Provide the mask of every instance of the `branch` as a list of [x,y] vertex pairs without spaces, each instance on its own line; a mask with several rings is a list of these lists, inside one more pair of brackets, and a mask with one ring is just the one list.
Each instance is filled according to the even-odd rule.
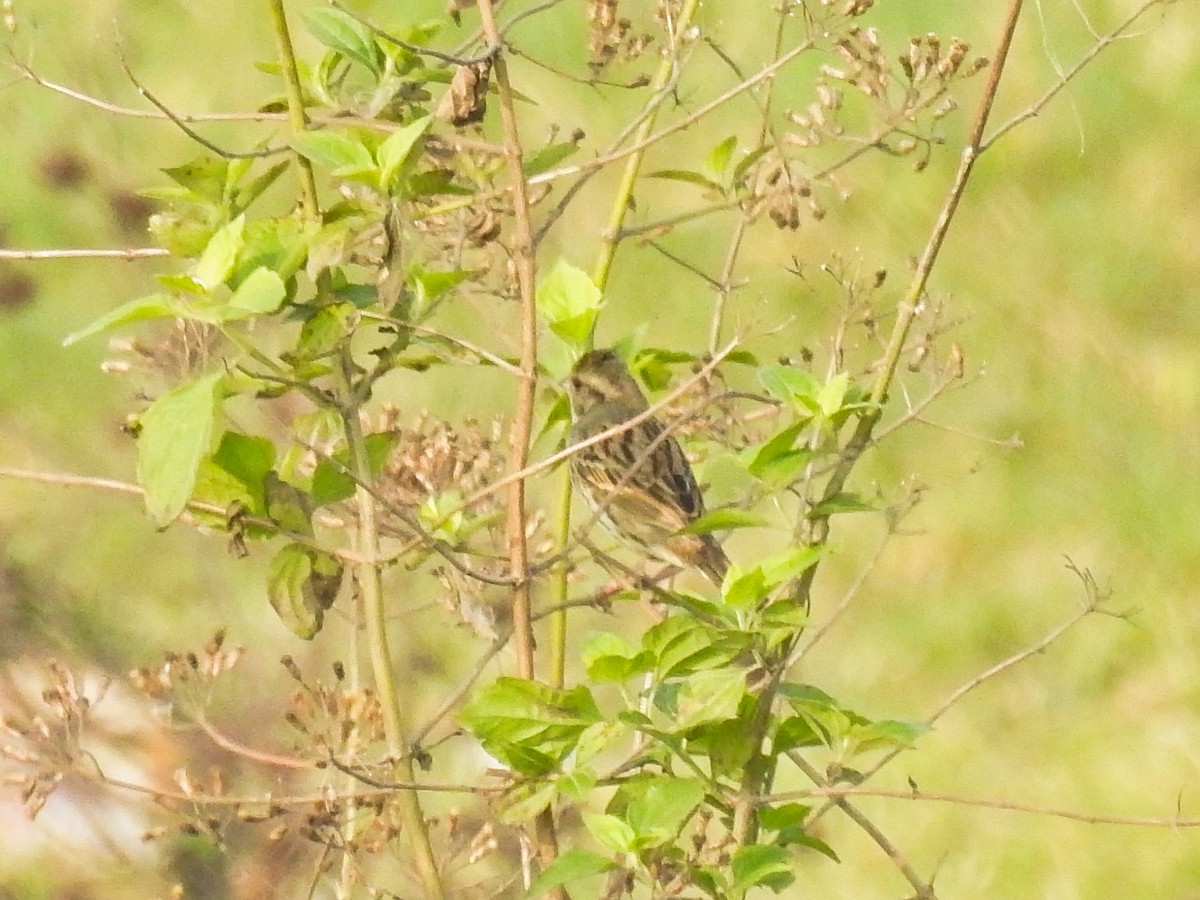
[[1154,6],[1167,5],[1177,0],[1147,0],[1123,21],[1108,33],[1098,39],[1096,43],[1041,97],[1028,107],[1005,122],[979,144],[978,153],[981,154],[988,149],[998,140],[1021,123],[1036,116],[1088,65],[1106,48],[1117,40],[1143,15]]

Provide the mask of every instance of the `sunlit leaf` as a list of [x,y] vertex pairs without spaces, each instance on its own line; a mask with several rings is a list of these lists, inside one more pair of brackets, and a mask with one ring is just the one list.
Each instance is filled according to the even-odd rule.
[[677,533],[682,534],[705,534],[713,532],[742,528],[766,526],[767,522],[764,518],[746,510],[731,508],[710,511],[694,520]]
[[158,525],[165,526],[175,519],[190,499],[199,466],[211,447],[222,395],[223,371],[217,371],[176,387],[156,400],[139,418],[137,478],[144,490],[147,512]]
[[537,287],[536,300],[538,310],[553,332],[570,346],[582,349],[589,344],[596,316],[603,303],[601,292],[589,276],[582,270],[560,258]]
[[546,867],[532,883],[526,895],[530,900],[541,897],[553,888],[571,884],[585,878],[607,872],[616,868],[616,864],[602,855],[577,848],[571,848],[560,854]]
[[63,341],[63,346],[69,346],[83,339],[108,330],[139,321],[180,315],[181,306],[175,298],[166,294],[155,294],[129,301],[106,313],[83,328],[68,335]]
[[360,63],[377,75],[381,74],[383,63],[383,54],[369,29],[349,15],[337,9],[328,7],[316,7],[306,11],[304,17],[309,30],[322,44]]
[[792,883],[795,878],[787,849],[776,846],[756,844],[739,848],[734,854],[730,864],[734,889],[738,891],[745,891],[757,886],[762,886],[778,892]]
[[395,192],[397,179],[419,154],[419,149],[422,139],[432,123],[432,117],[426,116],[420,118],[392,133],[376,150],[376,157],[379,167],[379,181],[380,189],[387,193]]
[[217,231],[209,241],[200,258],[190,272],[192,279],[206,291],[210,291],[227,280],[233,269],[243,244],[243,232],[245,225],[245,215],[239,215]]

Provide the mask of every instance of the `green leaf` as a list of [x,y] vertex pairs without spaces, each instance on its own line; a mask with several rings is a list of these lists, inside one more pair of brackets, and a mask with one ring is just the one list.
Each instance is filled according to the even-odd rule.
[[837,412],[841,409],[850,385],[849,376],[843,372],[834,376],[822,386],[817,395],[817,403],[822,414],[827,418],[832,419]]
[[816,563],[827,551],[827,544],[816,547],[796,546],[766,558],[759,564],[769,588],[774,588],[790,580]]
[[689,523],[685,528],[679,530],[676,534],[702,534],[733,529],[751,527],[761,527],[767,524],[766,520],[760,516],[745,510],[733,508],[725,508],[708,512]]
[[[709,723],[688,733],[687,747],[690,752],[708,756],[711,776],[715,779],[725,778],[736,779],[744,772],[745,767],[752,757],[755,749],[751,736],[751,729],[747,721],[740,717]],[[738,713],[742,712],[741,704]]]
[[544,148],[533,155],[525,158],[522,164],[522,172],[528,178],[553,168],[574,154],[578,149],[578,144],[572,141],[553,144]]
[[731,566],[726,574],[722,587],[722,597],[727,605],[734,608],[741,608],[753,605],[766,598],[770,590],[761,567],[755,567],[745,572],[736,564]]
[[718,179],[722,179],[733,153],[737,146],[737,137],[732,134],[711,150],[708,161],[708,166],[713,175]]
[[[311,496],[315,505],[320,506],[346,499],[354,494],[357,486],[355,481],[344,470],[349,467],[350,456],[347,449],[343,448],[332,455],[335,462],[323,458],[318,464],[313,475]],[[379,432],[364,436],[364,444],[372,475],[376,476],[380,473],[398,438],[398,434],[391,432]]]
[[414,121],[389,135],[380,145],[376,151],[376,159],[380,169],[379,186],[384,193],[394,193],[398,178],[420,152],[419,147],[422,139],[432,123],[432,116],[426,116]]
[[697,185],[718,194],[725,192],[723,186],[706,175],[694,171],[677,169],[663,169],[648,174],[644,177],[682,182]]
[[276,311],[281,305],[286,296],[286,288],[279,275],[270,269],[263,267],[259,267],[250,273],[241,283],[221,312],[223,320],[228,321],[246,318]]
[[649,654],[630,644],[617,635],[607,632],[593,632],[586,636],[581,652],[581,659],[591,680],[622,682],[636,674],[644,673],[653,666]]
[[284,481],[273,471],[269,471],[263,476],[262,483],[266,512],[269,518],[286,531],[291,533],[312,536],[314,532],[311,524],[313,505],[310,496],[294,486]]
[[530,900],[540,897],[553,888],[571,884],[582,879],[610,871],[617,867],[611,860],[599,854],[576,848],[572,848],[560,854],[548,865],[532,883],[526,896]]
[[268,595],[271,604],[287,628],[304,640],[311,640],[322,628],[324,611],[331,605],[340,586],[343,570],[341,563],[327,554],[290,542],[278,551],[271,561],[268,577]]
[[290,145],[301,155],[320,166],[331,170],[332,174],[344,177],[349,174],[356,174],[375,171],[376,165],[371,153],[361,141],[344,133],[335,131],[307,131],[293,137]]
[[695,727],[704,723],[721,721],[735,717],[742,697],[745,693],[745,672],[736,668],[723,668],[696,672],[686,677],[677,696],[676,727],[681,730]]
[[202,156],[180,166],[160,170],[191,194],[194,200],[208,203],[218,206],[224,202],[228,167],[227,161],[216,157]]
[[166,294],[155,294],[129,301],[101,316],[83,328],[68,335],[63,341],[63,346],[68,346],[99,333],[134,322],[158,318],[178,316],[182,314],[181,306],[175,298]]
[[553,332],[568,345],[578,350],[589,346],[596,316],[603,303],[601,292],[586,273],[561,258],[537,286],[536,299],[538,310]]
[[460,713],[460,720],[481,742],[488,752],[520,773],[534,777],[543,776],[559,766],[574,749],[588,727],[607,720],[597,708],[590,692],[582,685],[569,691],[553,688],[524,679],[501,678],[480,692]]
[[147,512],[158,525],[165,526],[175,519],[190,499],[200,464],[210,449],[222,395],[223,371],[217,371],[176,387],[155,401],[139,418],[137,478],[144,490]]
[[782,847],[766,845],[751,845],[740,848],[731,859],[731,868],[734,890],[745,891],[757,886],[763,886],[777,892],[791,884],[795,878],[789,859],[788,851]]
[[870,512],[877,511],[882,505],[877,501],[869,500],[856,493],[840,493],[818,504],[808,511],[808,519],[826,518],[838,513],[859,512]]
[[631,827],[623,820],[617,816],[609,814],[584,813],[582,818],[589,832],[598,843],[609,849],[622,854],[633,852],[637,835]]
[[464,270],[453,270],[445,271],[431,270],[419,265],[414,265],[409,274],[416,291],[416,299],[414,317],[420,318],[431,310],[434,303],[449,291],[469,278],[471,273]]
[[770,150],[771,146],[762,146],[752,151],[738,161],[734,168],[730,182],[735,186],[740,185],[744,179],[751,166]]
[[855,752],[860,753],[882,748],[887,749],[909,749],[917,739],[930,731],[932,727],[922,722],[898,720],[878,720],[852,729],[851,736],[855,743]]
[[807,426],[807,422],[799,422],[784,429],[772,437],[754,451],[747,465],[747,470],[756,477],[761,477],[768,466],[781,458],[792,454],[796,441]]
[[266,511],[263,480],[273,467],[275,455],[275,446],[269,439],[226,431],[212,458],[212,462],[239,482],[252,500],[252,509],[261,513]]
[[382,71],[384,57],[371,32],[357,20],[340,10],[328,7],[316,7],[305,12],[305,20],[309,30],[323,45],[362,64],[378,76]]
[[781,803],[774,805],[763,805],[758,807],[757,815],[762,828],[773,831],[781,832],[791,829],[802,829],[807,818],[812,809],[810,805],[795,803]]
[[799,406],[810,413],[814,413],[820,408],[816,398],[824,386],[812,373],[805,370],[783,365],[770,365],[759,370],[758,377],[760,383],[773,398],[793,406]]
[[726,664],[738,656],[744,649],[742,636],[731,633],[719,634],[710,627],[687,616],[675,615],[650,628],[643,637],[643,646],[651,655],[654,662],[654,670],[659,681],[682,676],[703,668],[715,668]]
[[245,214],[238,216],[219,229],[209,241],[200,258],[190,272],[191,278],[205,291],[210,291],[219,285],[223,284],[232,272],[243,243],[243,232],[245,225]]
[[633,830],[636,835],[635,845],[638,850],[665,845],[675,840],[705,796],[704,784],[700,779],[678,777],[665,779],[657,778],[632,783],[623,788],[633,795],[626,808],[625,821]]

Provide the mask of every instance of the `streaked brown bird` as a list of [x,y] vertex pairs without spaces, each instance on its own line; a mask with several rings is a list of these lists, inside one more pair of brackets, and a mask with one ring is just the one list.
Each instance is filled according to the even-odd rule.
[[[668,562],[701,571],[715,584],[720,587],[730,562],[711,534],[683,535],[676,533],[705,512],[703,500],[693,472],[679,444],[658,419],[650,416],[631,428],[572,454],[570,461],[573,481],[602,522],[621,539]],[[578,443],[634,418],[649,408],[646,398],[621,358],[612,349],[598,349],[585,354],[574,367],[567,383],[573,418],[571,443]]]

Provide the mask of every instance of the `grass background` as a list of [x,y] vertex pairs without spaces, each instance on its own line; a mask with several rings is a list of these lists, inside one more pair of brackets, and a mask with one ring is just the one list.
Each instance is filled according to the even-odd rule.
[[[916,477],[930,487],[869,580],[862,601],[806,661],[802,675],[867,715],[920,718],[976,673],[1029,645],[1073,613],[1083,593],[1064,558],[1091,570],[1131,621],[1092,616],[1043,653],[975,691],[873,784],[1015,800],[1073,811],[1163,817],[1195,815],[1200,745],[1200,428],[1200,309],[1195,286],[1200,268],[1200,26],[1193,3],[1146,16],[1131,38],[1116,42],[1041,115],[1020,127],[983,156],[930,285],[955,317],[970,371],[983,373],[883,447],[857,475],[860,489]],[[276,656],[315,654],[286,634],[262,599],[263,556],[234,562],[219,537],[153,529],[130,498],[5,479],[0,484],[0,686],[9,702],[29,694],[41,659],[52,656],[115,675],[228,625],[232,641],[257,647],[235,678],[288,690]],[[0,265],[0,465],[133,479],[134,446],[118,426],[137,400],[129,382],[101,374],[102,340],[62,349],[61,337],[123,300],[152,290],[153,263],[61,261]],[[1094,825],[1016,812],[877,798],[860,805],[947,898],[1200,898],[1200,834],[1188,829]],[[163,182],[157,171],[196,154],[171,125],[110,115],[11,75],[0,91],[0,240],[13,248],[145,245],[136,190]],[[5,42],[44,77],[126,106],[141,104],[120,69],[117,44],[151,90],[181,111],[252,109],[275,85],[251,63],[274,57],[263,8],[232,3],[28,2],[16,3],[20,29]],[[822,347],[837,299],[811,272],[836,249],[852,266],[887,268],[897,294],[942,200],[982,78],[959,92],[963,110],[947,126],[948,144],[919,177],[889,157],[868,158],[847,176],[852,193],[794,234],[756,226],[738,274],[748,281],[732,303],[733,323],[762,326],[795,316],[781,343]],[[75,786],[55,797],[36,823],[26,823],[11,795],[0,804],[7,851],[0,865],[0,897],[143,897],[148,879],[177,877],[179,855],[141,846],[126,808]],[[644,247],[626,246],[620,255],[600,336],[611,339],[644,322],[650,343],[696,350],[704,345],[709,300],[702,285]],[[993,122],[1025,108],[1093,42],[1072,3],[1047,2],[1027,7]],[[899,897],[906,888],[887,859],[855,828],[830,816],[823,834],[845,861],[804,858],[791,897]],[[602,146],[636,101],[596,95],[516,61],[532,145],[552,123],[588,126],[590,146]],[[926,30],[963,37],[987,54],[1001,13],[978,3],[880,4],[872,16],[892,49]],[[563,255],[586,267],[594,256],[613,182],[598,178],[543,248],[543,264]],[[456,679],[434,614],[425,614],[399,635],[399,655],[436,699]],[[831,606],[876,539],[881,524],[865,518],[837,522],[837,552],[820,579],[817,604]],[[579,68],[581,15],[565,7],[511,35],[549,63]],[[271,690],[232,689],[217,703],[230,729],[270,741],[281,712]],[[137,743],[138,711],[116,687],[105,726],[131,749],[127,763],[169,779],[173,752]],[[732,221],[716,217],[673,231],[663,243],[716,274]],[[750,68],[765,20],[750,13],[723,16],[712,3],[703,26]],[[752,105],[741,100],[647,163],[756,129]],[[482,384],[477,408],[446,406],[452,376],[421,382],[414,400],[457,416],[489,410],[506,386]],[[728,71],[701,58],[681,95],[685,110],[728,86]],[[1123,17],[1132,2],[1081,3],[1100,32]],[[647,185],[639,212],[649,217],[679,189]],[[778,85],[782,106],[805,93],[800,69]],[[810,270],[807,284],[781,271],[792,254]],[[243,132],[214,125],[206,135],[244,146]],[[441,17],[440,3],[409,4],[407,15]],[[389,23],[387,3],[355,6]],[[646,285],[672,285],[666,296],[646,296]],[[112,828],[123,838],[111,847],[98,837]]]

